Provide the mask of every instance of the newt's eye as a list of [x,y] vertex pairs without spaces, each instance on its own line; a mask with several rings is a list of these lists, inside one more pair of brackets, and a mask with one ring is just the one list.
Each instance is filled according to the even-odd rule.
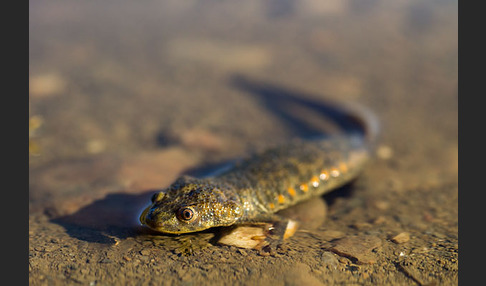
[[177,211],[177,218],[182,221],[187,222],[191,222],[195,220],[196,218],[196,213],[192,207],[183,207]]

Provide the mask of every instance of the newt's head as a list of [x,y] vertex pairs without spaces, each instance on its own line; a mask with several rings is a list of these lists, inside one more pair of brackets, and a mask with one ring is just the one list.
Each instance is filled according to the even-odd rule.
[[146,208],[142,213],[140,217],[140,222],[154,230],[166,233],[178,234],[201,231],[212,227],[233,225],[241,216],[243,210],[237,200],[228,195],[229,186],[214,183],[210,180],[192,178],[187,176],[183,176],[177,180],[167,189],[153,195],[151,205]]

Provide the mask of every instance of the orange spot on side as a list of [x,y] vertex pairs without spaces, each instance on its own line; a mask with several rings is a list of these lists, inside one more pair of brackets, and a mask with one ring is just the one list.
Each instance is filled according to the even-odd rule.
[[307,192],[308,190],[308,185],[306,184],[301,184],[300,186],[300,190],[304,191],[302,192]]
[[342,173],[347,172],[348,168],[347,164],[343,162],[342,161],[339,165],[339,168]]
[[340,171],[336,168],[332,168],[330,172],[330,175],[333,177],[338,177],[340,175]]
[[269,205],[268,205],[270,209],[274,209],[275,207],[274,203],[269,203]]
[[294,197],[296,194],[296,192],[294,188],[290,187],[287,189],[287,191],[291,197]]
[[311,182],[312,186],[317,187],[319,184],[319,177],[315,176],[314,175],[311,179]]
[[321,173],[319,177],[321,180],[325,180],[329,179],[329,172],[325,170],[324,170],[322,171],[321,172]]
[[281,194],[279,194],[278,197],[278,202],[279,204],[283,204],[285,201],[285,197]]

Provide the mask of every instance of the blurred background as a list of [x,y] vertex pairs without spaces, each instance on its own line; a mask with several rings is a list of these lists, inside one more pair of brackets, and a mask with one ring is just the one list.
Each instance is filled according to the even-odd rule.
[[[185,169],[240,156],[254,147],[287,140],[292,134],[276,116],[270,113],[255,98],[229,84],[232,76],[242,75],[303,92],[315,97],[358,102],[375,111],[382,120],[382,140],[394,153],[409,158],[398,163],[405,169],[430,171],[445,161],[453,175],[457,158],[457,128],[458,2],[445,0],[410,1],[360,0],[317,1],[306,0],[188,1],[71,1],[39,0],[30,2],[29,44],[30,186],[31,206],[51,202],[55,198],[86,196],[93,198],[112,191],[123,189],[134,191],[165,186]],[[423,154],[427,154],[433,158],[424,162]]]

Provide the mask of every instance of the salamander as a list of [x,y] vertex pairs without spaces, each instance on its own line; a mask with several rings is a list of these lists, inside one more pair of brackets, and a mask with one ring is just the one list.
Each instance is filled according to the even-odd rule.
[[[347,104],[337,104],[332,107],[333,112],[338,114],[341,121],[346,120],[358,126],[359,132],[354,130],[333,136],[323,136],[304,139],[295,139],[259,153],[237,163],[232,167],[211,177],[197,178],[185,175],[179,178],[167,188],[154,194],[151,199],[151,204],[140,214],[140,222],[153,230],[164,233],[177,234],[196,232],[215,227],[257,223],[283,221],[274,213],[303,201],[329,192],[353,180],[365,167],[371,156],[371,152],[378,130],[377,120],[373,113],[362,107]],[[320,104],[315,102],[308,106],[316,107]]]

